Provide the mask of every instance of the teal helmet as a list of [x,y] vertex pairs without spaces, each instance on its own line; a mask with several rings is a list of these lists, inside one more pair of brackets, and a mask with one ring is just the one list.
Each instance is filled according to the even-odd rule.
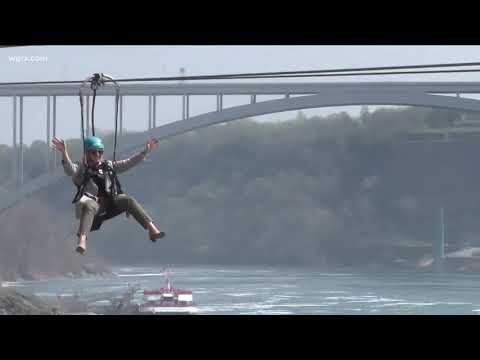
[[102,141],[99,137],[93,136],[88,136],[87,138],[86,136],[84,143],[85,143],[85,147],[87,151],[90,150],[104,150],[104,146]]

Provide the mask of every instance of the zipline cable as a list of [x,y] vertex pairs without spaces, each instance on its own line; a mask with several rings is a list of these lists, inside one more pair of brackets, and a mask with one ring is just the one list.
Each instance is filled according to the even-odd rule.
[[[257,79],[268,78],[301,77],[340,76],[379,75],[436,73],[471,72],[478,72],[480,69],[437,70],[428,71],[390,72],[382,72],[385,70],[394,70],[417,69],[431,68],[454,67],[480,66],[480,62],[469,62],[465,63],[454,63],[434,64],[395,66],[376,67],[354,68],[328,69],[300,71],[268,72],[227,74],[192,76],[158,77],[135,78],[115,79],[104,79],[104,82],[141,82],[158,81],[213,80],[244,79],[259,78]],[[0,83],[0,86],[15,85],[31,85],[54,84],[69,84],[84,83],[81,81],[40,81],[36,82],[8,82]]]
[[[260,78],[264,79],[269,78],[285,78],[318,77],[330,77],[337,76],[335,77],[348,76],[385,75],[408,74],[428,74],[451,73],[461,73],[480,72],[480,69],[469,69],[465,70],[444,70],[422,71],[408,71],[386,72],[379,72],[357,73],[350,73],[328,74],[323,74],[301,75],[289,75],[267,76],[259,76],[261,77],[253,76],[247,76],[239,78],[238,79],[251,79]],[[232,79],[236,79],[238,78],[230,78]]]

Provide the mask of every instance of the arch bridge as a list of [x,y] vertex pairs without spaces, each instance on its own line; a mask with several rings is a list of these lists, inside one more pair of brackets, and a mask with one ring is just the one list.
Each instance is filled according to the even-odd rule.
[[[143,144],[148,136],[162,139],[174,136],[196,129],[216,124],[262,115],[280,112],[313,108],[356,105],[390,105],[431,107],[467,111],[480,111],[480,100],[464,97],[469,94],[480,94],[480,82],[357,82],[323,83],[311,82],[291,83],[227,83],[189,84],[185,83],[169,84],[122,84],[120,88],[119,117],[119,136],[117,153],[121,155]],[[57,135],[56,101],[58,97],[79,97],[79,85],[18,85],[0,86],[0,97],[8,97],[12,99],[13,113],[13,133],[12,182],[17,186],[0,200],[0,211],[7,209],[36,191],[57,181],[64,176],[58,165],[58,160],[54,150],[49,153],[46,165],[47,172],[35,179],[24,183],[23,170],[24,133],[23,120],[23,101],[25,97],[40,97],[45,99],[46,113],[46,144],[50,143],[52,137]],[[124,138],[123,109],[123,100],[125,96],[148,97],[148,124],[144,132],[136,133]],[[181,119],[157,127],[157,98],[166,96],[182,97]],[[200,95],[216,96],[216,108],[210,112],[190,117],[190,98]],[[223,98],[230,95],[247,95],[251,99],[247,104],[224,109]],[[87,109],[85,134],[90,134],[89,121],[90,98],[93,93],[90,89],[83,89]],[[97,96],[115,96],[115,87],[108,85],[97,90]],[[257,97],[263,95],[276,95],[278,99],[257,102]]]

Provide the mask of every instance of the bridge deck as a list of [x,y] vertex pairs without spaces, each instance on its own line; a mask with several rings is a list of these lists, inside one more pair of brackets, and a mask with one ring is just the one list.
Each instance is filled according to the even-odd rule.
[[[164,95],[254,95],[310,94],[337,91],[395,91],[441,93],[480,93],[480,82],[346,82],[298,83],[294,82],[288,83],[219,83],[192,83],[158,84],[151,83],[145,84],[120,84],[120,91],[122,95],[133,96]],[[77,96],[81,84],[52,85],[0,85],[0,96],[4,97],[19,96]],[[96,92],[100,96],[114,95],[115,91],[113,85],[107,85]],[[91,90],[86,86],[83,93],[91,95]]]

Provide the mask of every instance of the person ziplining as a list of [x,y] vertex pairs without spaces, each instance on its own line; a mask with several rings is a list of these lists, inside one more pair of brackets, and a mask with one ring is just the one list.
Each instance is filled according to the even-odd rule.
[[[82,94],[80,89],[80,99],[82,115],[82,137],[84,149],[84,154],[81,162],[73,162],[70,158],[65,140],[55,137],[52,141],[53,147],[62,154],[62,163],[65,173],[72,178],[73,183],[77,186],[77,193],[72,201],[75,205],[75,216],[79,219],[78,240],[76,251],[83,255],[86,250],[87,238],[90,231],[95,231],[99,229],[104,221],[125,212],[132,215],[141,226],[148,231],[150,240],[154,242],[165,236],[165,232],[158,229],[151,218],[134,197],[125,194],[122,190],[117,174],[128,170],[142,162],[148,154],[158,146],[158,139],[151,139],[147,141],[144,150],[124,160],[115,160],[115,153],[117,130],[118,100],[119,93],[117,88],[115,123],[115,140],[113,161],[103,159],[104,147],[101,137],[93,136],[84,137],[83,110]],[[102,78],[112,78],[101,74],[96,74],[87,80],[91,82],[94,93],[93,101],[94,101],[97,87],[103,84]],[[92,110],[92,134],[95,135],[94,122],[94,104]]]
[[55,147],[63,156],[62,162],[66,175],[71,176],[75,185],[80,188],[74,200],[76,217],[80,220],[77,234],[78,238],[77,251],[82,254],[86,251],[86,243],[88,233],[99,229],[103,221],[125,212],[132,215],[135,219],[144,229],[148,229],[150,240],[155,241],[166,235],[156,227],[152,219],[145,211],[135,198],[123,193],[115,173],[123,173],[143,161],[147,154],[156,148],[158,143],[157,139],[151,139],[146,143],[145,150],[127,159],[113,162],[104,160],[103,156],[104,146],[101,139],[94,136],[85,138],[85,144],[87,155],[85,162],[76,163],[71,160],[64,140],[55,137],[52,142]]

